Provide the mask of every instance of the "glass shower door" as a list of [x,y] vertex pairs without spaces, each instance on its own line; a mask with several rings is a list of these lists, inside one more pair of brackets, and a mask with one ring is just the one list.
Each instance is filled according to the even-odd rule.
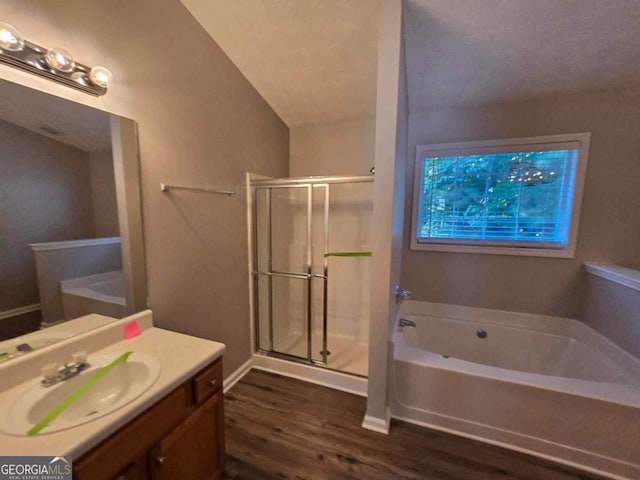
[[306,185],[261,187],[255,189],[255,267],[256,313],[258,320],[257,346],[259,350],[295,357],[313,362],[313,312],[316,306],[312,300],[315,288],[313,260],[312,239],[315,235],[313,214],[314,194],[312,185]]
[[330,185],[328,208],[328,230],[327,265],[328,285],[326,305],[327,319],[327,340],[330,353],[327,366],[332,369],[363,376],[368,375],[369,305],[369,284],[371,261],[371,249],[373,206],[373,183],[338,183]]

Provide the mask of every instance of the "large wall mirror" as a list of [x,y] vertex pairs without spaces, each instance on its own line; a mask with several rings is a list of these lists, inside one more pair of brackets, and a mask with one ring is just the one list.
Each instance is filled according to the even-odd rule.
[[134,121],[0,79],[0,364],[69,337],[85,332],[146,308],[146,289],[136,125]]

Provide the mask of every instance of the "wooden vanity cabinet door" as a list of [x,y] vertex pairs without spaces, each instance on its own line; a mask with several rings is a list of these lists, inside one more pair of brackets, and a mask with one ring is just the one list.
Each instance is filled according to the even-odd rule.
[[224,470],[224,427],[222,383],[222,358],[206,367],[83,456],[74,463],[73,480],[145,480],[154,479],[177,480],[211,480],[219,477]]
[[219,391],[204,403],[188,418],[172,432],[163,439],[157,447],[151,450],[150,455],[151,477],[155,480],[174,480],[178,479],[201,480],[212,480],[218,478],[224,471],[224,433],[223,394]]
[[[123,474],[126,480],[129,466],[133,464],[138,465],[141,461],[146,467],[146,461],[149,448],[174,430],[188,414],[194,410],[192,390],[190,383],[185,383],[148,409],[74,463],[73,472],[73,480],[108,480],[119,479]],[[144,480],[145,476],[141,473],[136,473],[135,480]],[[136,472],[142,471],[137,467]]]

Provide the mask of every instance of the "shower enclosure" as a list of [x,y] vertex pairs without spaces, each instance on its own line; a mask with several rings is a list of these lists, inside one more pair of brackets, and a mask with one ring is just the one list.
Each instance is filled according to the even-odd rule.
[[361,177],[315,177],[252,181],[253,206],[254,260],[253,272],[256,351],[262,354],[319,366],[366,377],[368,362],[369,280],[373,186],[373,176]]

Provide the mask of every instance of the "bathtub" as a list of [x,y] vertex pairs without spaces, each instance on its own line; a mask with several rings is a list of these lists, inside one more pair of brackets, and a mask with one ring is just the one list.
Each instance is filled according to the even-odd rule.
[[415,323],[415,327],[394,325],[391,414],[396,418],[501,445],[603,474],[613,478],[640,479],[640,361],[580,322],[569,319],[411,301],[403,305],[400,317]]
[[93,313],[99,314],[115,318],[122,318],[127,315],[126,306],[124,278],[122,270],[109,272],[61,281],[62,302],[65,320],[69,320]]

